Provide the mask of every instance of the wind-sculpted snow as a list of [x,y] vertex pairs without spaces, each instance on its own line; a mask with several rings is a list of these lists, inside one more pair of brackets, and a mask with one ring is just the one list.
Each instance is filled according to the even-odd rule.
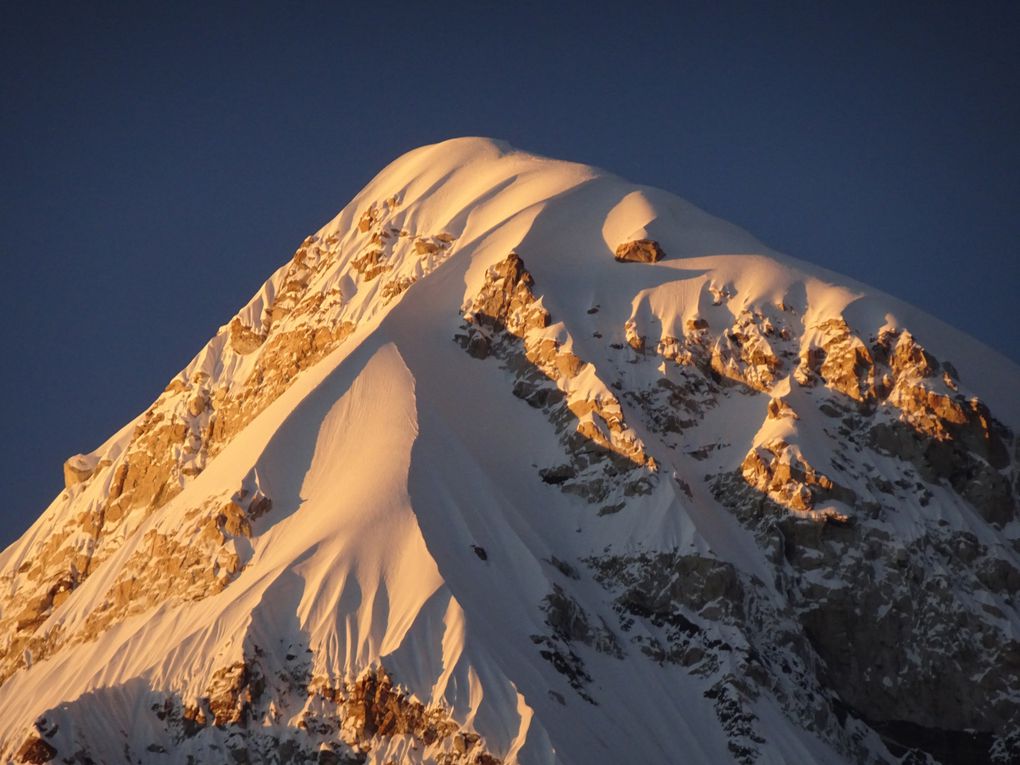
[[267,762],[500,764],[1013,762],[1020,759],[1020,471],[1020,370],[932,317],[862,285],[770,251],[747,234],[670,195],[588,167],[536,157],[486,139],[459,139],[411,151],[382,171],[333,221],[311,236],[138,417],[98,448],[64,464],[66,489],[0,560],[0,760],[18,762]]

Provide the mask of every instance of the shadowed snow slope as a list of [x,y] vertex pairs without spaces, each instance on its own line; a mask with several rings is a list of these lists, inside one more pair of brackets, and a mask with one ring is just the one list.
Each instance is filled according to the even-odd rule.
[[[620,763],[901,762],[1011,762],[1020,756],[1018,444],[1020,369],[983,346],[913,307],[840,276],[772,252],[748,234],[663,191],[634,185],[595,168],[537,157],[490,139],[463,138],[411,151],[383,170],[336,218],[310,237],[139,416],[95,451],[68,459],[64,490],[23,537],[0,555],[0,760],[22,762]],[[632,241],[632,250],[664,253],[658,262],[619,262],[613,253]]]

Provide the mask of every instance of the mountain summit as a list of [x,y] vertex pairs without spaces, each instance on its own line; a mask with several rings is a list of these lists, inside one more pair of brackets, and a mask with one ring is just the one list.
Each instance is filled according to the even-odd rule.
[[97,449],[64,463],[65,489],[21,539],[0,555],[0,760],[33,763],[401,763],[474,764],[1016,762],[1020,756],[1020,478],[1020,368],[937,320],[876,290],[771,251],[746,233],[663,191],[635,185],[593,167],[541,158],[489,139],[465,138],[416,149],[392,163],[270,277],[143,412]]

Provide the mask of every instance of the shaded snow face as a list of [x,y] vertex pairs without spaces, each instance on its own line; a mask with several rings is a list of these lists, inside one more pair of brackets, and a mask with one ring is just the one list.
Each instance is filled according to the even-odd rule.
[[932,318],[861,285],[769,251],[749,235],[664,192],[638,187],[596,169],[537,157],[485,139],[459,139],[412,151],[385,169],[331,222],[311,236],[142,413],[98,449],[64,464],[66,489],[0,562],[0,759],[19,761],[200,761],[521,763],[698,762],[894,762],[905,756],[944,762],[1008,762],[1020,756],[1016,597],[1020,584],[1016,367]]

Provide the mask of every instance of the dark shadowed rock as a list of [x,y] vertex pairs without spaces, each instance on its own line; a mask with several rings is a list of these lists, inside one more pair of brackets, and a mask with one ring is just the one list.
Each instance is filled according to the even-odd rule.
[[22,746],[18,751],[16,756],[19,762],[38,764],[49,762],[55,758],[58,751],[45,741],[35,736],[32,736],[26,740]]

